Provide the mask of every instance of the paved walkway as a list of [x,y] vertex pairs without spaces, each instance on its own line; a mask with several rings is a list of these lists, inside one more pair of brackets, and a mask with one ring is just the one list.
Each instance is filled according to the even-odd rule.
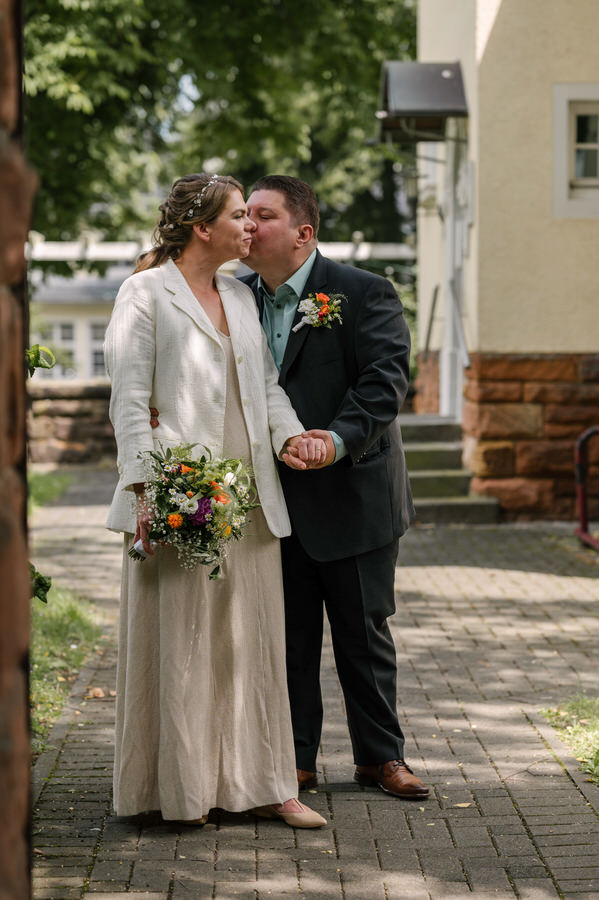
[[400,671],[398,703],[408,742],[407,758],[432,788],[432,797],[422,804],[398,800],[355,785],[346,724],[328,639],[323,664],[326,720],[319,763],[321,786],[308,801],[329,818],[329,826],[316,832],[291,830],[282,823],[214,811],[204,829],[164,824],[156,815],[124,821],[111,813],[111,776],[115,662],[115,631],[120,558],[120,538],[102,530],[113,479],[111,472],[84,472],[58,504],[38,511],[32,529],[33,555],[41,570],[93,600],[105,613],[107,646],[83,671],[35,769],[34,897],[38,900],[92,896],[97,900],[117,900],[126,892],[144,900],[305,897],[315,900],[445,900],[456,898],[599,898],[599,789],[586,781],[574,759],[540,715],[538,710],[578,691],[598,692],[599,555],[579,549],[568,527],[548,526],[415,527],[403,540],[397,576],[398,610],[392,622]]

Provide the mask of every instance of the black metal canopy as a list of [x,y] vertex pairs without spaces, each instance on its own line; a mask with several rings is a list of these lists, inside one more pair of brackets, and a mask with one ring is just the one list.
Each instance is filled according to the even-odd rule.
[[394,141],[403,144],[424,141],[442,141],[445,137],[445,123],[448,118],[467,117],[468,113],[462,78],[460,63],[436,63],[385,61],[382,68],[382,86],[381,109],[376,113],[381,122],[381,139],[390,138]]

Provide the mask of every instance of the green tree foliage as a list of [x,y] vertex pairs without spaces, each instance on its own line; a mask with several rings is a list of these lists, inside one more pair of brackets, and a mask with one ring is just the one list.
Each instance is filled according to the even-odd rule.
[[206,168],[235,174],[248,184],[266,170],[298,175],[315,185],[323,206],[323,238],[347,239],[358,225],[367,239],[389,238],[398,225],[393,197],[391,168],[384,148],[366,143],[375,137],[382,60],[413,57],[415,41],[415,0],[305,0],[300,4],[284,0],[199,2],[191,0],[29,0],[26,28],[26,76],[29,157],[40,173],[41,185],[34,226],[50,239],[76,235],[83,221],[119,238],[145,214],[145,227],[154,217],[157,189],[163,190],[177,174]]
[[158,168],[156,157],[163,148],[162,126],[178,92],[181,62],[174,51],[180,35],[169,23],[165,4],[154,0],[28,0],[24,35],[25,49],[26,132],[28,157],[39,173],[40,181],[33,226],[51,240],[79,236],[83,225],[101,226],[116,235],[129,220],[135,220],[136,202],[152,185],[152,176]]

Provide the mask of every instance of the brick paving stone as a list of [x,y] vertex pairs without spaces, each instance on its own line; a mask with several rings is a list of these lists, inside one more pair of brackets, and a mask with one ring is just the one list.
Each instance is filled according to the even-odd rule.
[[482,825],[478,826],[453,828],[453,835],[455,842],[458,847],[482,847],[492,845],[491,837],[486,827]]
[[47,889],[54,888],[57,892],[65,888],[75,888],[80,885],[85,876],[67,875],[69,874],[62,875],[60,874],[37,876],[34,872],[33,879],[34,890],[38,888]]
[[[167,894],[160,892],[140,892],[130,891],[127,896],[134,898],[132,899],[138,898],[138,900],[167,900]],[[121,893],[94,893],[94,900],[123,900]]]
[[168,891],[172,876],[171,873],[171,865],[165,861],[161,860],[151,861],[142,859],[133,861],[133,869],[129,884],[133,890],[149,890]]
[[466,870],[471,887],[474,894],[482,893],[488,890],[502,891],[511,891],[511,886],[504,867],[494,865],[490,866],[481,861],[478,865],[475,861],[471,860],[465,864]]
[[88,866],[66,867],[52,865],[46,866],[38,866],[33,874],[33,882],[41,886],[47,886],[51,884],[69,887],[79,883],[86,878]]
[[590,844],[590,837],[584,833],[574,834],[549,834],[535,837],[535,843],[542,849],[548,847],[553,855],[557,849],[561,848],[568,852],[570,851],[578,853],[581,846],[592,848],[592,852],[596,852],[597,848],[596,838]]
[[547,874],[547,867],[534,855],[529,857],[509,857],[505,858],[504,863],[509,874],[512,880],[517,878],[540,877],[545,877]]
[[[389,875],[385,874],[384,883],[387,893],[388,900],[430,900],[429,884],[425,879],[423,875],[407,875],[401,874]],[[472,895],[470,894],[470,900],[472,900]]]
[[561,900],[597,900],[598,894],[596,891],[589,892],[583,891],[577,891],[574,893],[569,893],[569,892],[560,894]]
[[86,891],[94,895],[97,893],[104,893],[107,891],[114,893],[120,893],[121,897],[127,892],[127,882],[120,882],[111,880],[109,881],[103,881],[99,882],[91,881],[87,887]]
[[[342,895],[345,900],[364,900],[364,883],[353,883],[342,880]],[[368,900],[386,900],[387,896],[387,892],[383,883],[375,882],[371,875],[368,881]]]
[[498,834],[495,830],[493,833],[493,841],[500,855],[507,857],[537,852],[533,842],[526,833],[514,835],[510,834]]
[[595,892],[598,897],[599,895],[599,878],[587,878],[578,879],[570,878],[566,879],[562,878],[557,878],[556,881],[560,889],[563,893],[576,892]]
[[425,850],[420,850],[419,857],[423,872],[427,880],[431,877],[443,879],[444,882],[456,882],[465,883],[466,878],[461,860],[457,858],[454,851],[449,854],[437,851]]
[[557,889],[549,878],[538,877],[540,878],[514,878],[514,885],[521,900],[546,900],[559,896]]
[[[208,883],[185,879],[175,879],[172,892],[171,894],[160,895],[161,899],[167,900],[182,900],[183,897],[186,900],[212,900],[213,894],[213,885],[211,881]],[[137,894],[140,900],[150,895]],[[255,897],[255,893],[247,896]],[[222,893],[216,896],[223,897]]]
[[396,871],[398,870],[412,874],[417,874],[421,872],[422,868],[418,854],[412,843],[409,846],[406,844],[398,846],[382,842],[378,842],[378,859],[379,865],[383,871]]
[[[113,472],[73,469],[74,484],[56,504],[36,511],[31,532],[34,561],[58,583],[92,599],[103,614],[106,638],[102,651],[87,662],[35,771],[34,900],[69,900],[86,894],[104,900],[130,895],[154,900],[298,897],[298,883],[309,900],[448,900],[465,897],[543,900],[553,897],[599,897],[599,789],[584,781],[575,761],[538,712],[583,689],[595,693],[599,675],[596,640],[599,587],[599,555],[579,550],[570,528],[543,523],[530,526],[442,526],[411,529],[402,540],[397,576],[397,615],[389,619],[398,657],[398,709],[406,737],[406,759],[431,787],[431,799],[412,804],[355,784],[343,699],[336,676],[329,633],[325,635],[322,669],[325,722],[318,764],[320,787],[302,797],[330,820],[327,827],[315,832],[288,829],[284,824],[215,810],[203,830],[162,821],[157,813],[122,821],[110,809],[117,619],[121,539],[102,529],[115,476]],[[106,697],[93,700],[88,687],[103,687]],[[96,546],[96,566],[89,567],[89,546]]]
[[34,884],[33,889],[33,895],[36,900],[79,900],[82,888],[78,886],[75,888],[63,889],[59,889],[55,887],[39,887]]
[[93,866],[90,878],[94,881],[110,881],[114,880],[128,882],[130,881],[131,871],[133,862],[131,858],[115,858],[108,860],[96,861]]

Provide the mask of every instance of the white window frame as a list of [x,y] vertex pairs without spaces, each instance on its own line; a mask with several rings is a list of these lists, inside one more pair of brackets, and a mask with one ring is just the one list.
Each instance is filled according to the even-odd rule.
[[575,116],[585,111],[599,112],[599,83],[563,83],[553,85],[553,214],[555,218],[599,218],[599,182],[595,179],[574,179]]
[[[68,351],[71,355],[72,365],[68,368],[57,362],[51,369],[40,368],[35,372],[37,378],[63,380],[77,379],[77,322],[73,319],[69,319],[63,316],[53,318],[45,318],[41,332],[32,336],[32,340],[48,346],[56,350]],[[64,325],[69,326],[72,330],[72,338],[64,338],[61,332]]]
[[[105,333],[108,326],[108,320],[91,319],[88,323],[88,353],[89,377],[93,379],[101,379],[106,380],[108,376],[106,372],[105,363],[103,372],[101,374],[94,371],[95,367],[94,356],[95,351],[103,351]],[[100,326],[104,329],[102,338],[95,338],[93,335],[94,326]]]

